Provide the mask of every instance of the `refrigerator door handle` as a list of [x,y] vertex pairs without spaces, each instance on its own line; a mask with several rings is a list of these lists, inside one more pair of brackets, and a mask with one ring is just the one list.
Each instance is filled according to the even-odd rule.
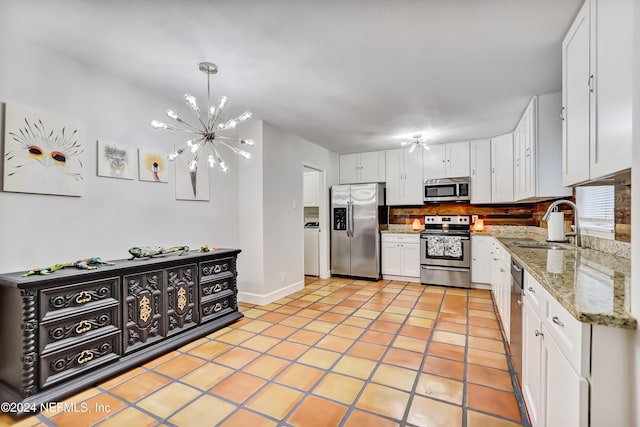
[[354,237],[354,210],[353,201],[351,201],[350,204],[350,224],[351,226],[350,231],[351,237]]
[[351,210],[351,201],[347,201],[346,223],[346,233],[348,237],[351,237],[351,218],[350,214]]

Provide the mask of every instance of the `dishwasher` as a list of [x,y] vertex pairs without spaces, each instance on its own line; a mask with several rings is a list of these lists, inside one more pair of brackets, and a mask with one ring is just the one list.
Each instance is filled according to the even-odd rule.
[[517,375],[518,380],[521,385],[522,361],[522,317],[523,295],[523,281],[524,271],[523,266],[512,257],[511,260],[511,297],[510,330],[510,348],[513,367]]

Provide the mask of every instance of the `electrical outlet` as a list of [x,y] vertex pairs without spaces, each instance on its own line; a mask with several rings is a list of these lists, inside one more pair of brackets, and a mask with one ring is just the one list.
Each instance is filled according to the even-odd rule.
[[472,215],[472,217],[471,218],[473,223],[475,223],[478,219],[478,215]]

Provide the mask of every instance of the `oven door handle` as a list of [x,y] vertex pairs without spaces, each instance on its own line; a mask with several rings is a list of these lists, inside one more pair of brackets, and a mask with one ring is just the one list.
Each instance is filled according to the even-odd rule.
[[457,267],[443,267],[437,266],[421,265],[421,269],[428,270],[439,270],[450,271],[454,270],[465,271],[469,271],[469,268]]
[[452,234],[453,235],[443,234],[436,234],[422,233],[420,237],[425,240],[430,236],[441,237],[459,237],[461,241],[462,240],[470,240],[469,236],[458,235]]

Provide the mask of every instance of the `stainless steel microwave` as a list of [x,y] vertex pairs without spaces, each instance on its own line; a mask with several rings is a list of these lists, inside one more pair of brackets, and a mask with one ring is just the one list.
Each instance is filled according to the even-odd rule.
[[458,178],[429,179],[424,182],[424,202],[430,202],[455,201],[470,201],[470,177],[460,177]]

